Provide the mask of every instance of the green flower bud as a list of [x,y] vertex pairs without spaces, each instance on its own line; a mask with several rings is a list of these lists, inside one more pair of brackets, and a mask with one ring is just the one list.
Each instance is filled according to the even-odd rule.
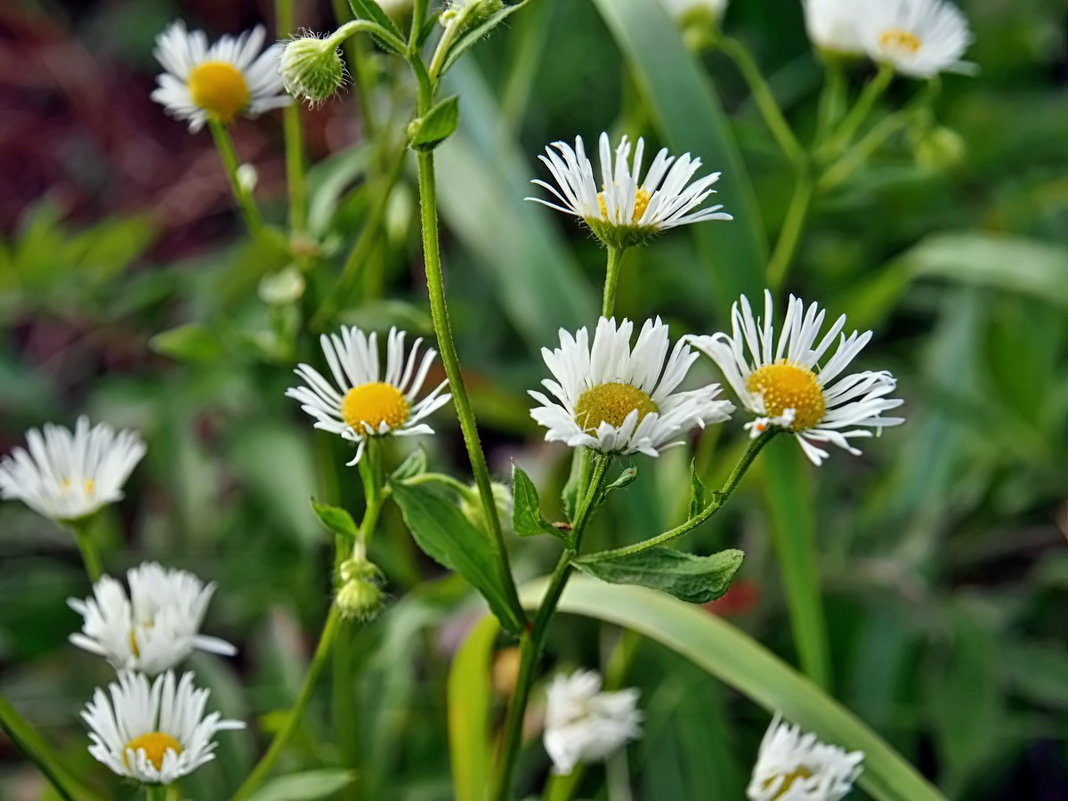
[[[504,530],[510,530],[514,504],[511,488],[505,485],[493,481],[491,487],[499,520]],[[480,497],[476,486],[472,486],[469,492],[460,498],[460,508],[465,517],[474,525],[483,530],[487,529],[484,519]]]
[[281,270],[264,276],[259,283],[258,291],[260,299],[266,304],[274,306],[285,306],[298,300],[304,294],[306,283],[303,275],[294,265],[289,265]]
[[916,163],[920,166],[935,171],[952,169],[962,162],[966,153],[966,145],[960,134],[950,128],[942,126],[932,128],[916,138],[913,144]]
[[344,561],[339,570],[341,584],[336,595],[336,604],[345,618],[362,622],[367,622],[376,618],[383,606],[383,595],[380,585],[382,575],[376,566],[362,558],[354,558]]
[[441,13],[439,20],[442,25],[448,25],[455,19],[460,19],[465,28],[479,24],[495,13],[504,8],[502,0],[450,0],[448,8]]
[[286,45],[281,57],[279,69],[286,91],[295,97],[314,103],[323,102],[335,93],[343,85],[346,73],[339,49],[332,43],[330,38],[320,39],[313,35],[293,39]]

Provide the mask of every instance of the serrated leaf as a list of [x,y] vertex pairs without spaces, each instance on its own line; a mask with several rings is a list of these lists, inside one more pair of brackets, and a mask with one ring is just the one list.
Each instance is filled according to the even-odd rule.
[[548,533],[562,538],[562,532],[554,527],[550,522],[543,517],[540,511],[540,500],[537,488],[527,474],[518,465],[513,465],[513,497],[514,501],[512,523],[513,531],[520,536],[531,536]]
[[415,450],[408,454],[394,470],[391,475],[391,480],[397,482],[414,477],[426,472],[428,464],[426,452],[422,447],[417,447]]
[[690,499],[688,517],[693,518],[697,516],[704,508],[706,504],[706,489],[703,482],[697,473],[696,466],[696,460],[691,460],[690,471],[691,492]]
[[355,539],[358,534],[358,528],[350,513],[343,508],[317,503],[313,499],[310,504],[321,522],[328,530],[335,534]]
[[219,361],[225,354],[224,346],[215,331],[202,323],[190,323],[160,333],[151,338],[149,345],[155,351],[182,361],[195,362]]
[[354,781],[356,775],[350,771],[338,769],[320,769],[282,776],[271,780],[252,796],[250,801],[308,801],[330,797]]
[[433,149],[455,132],[459,122],[458,95],[453,95],[438,102],[424,115],[415,119],[410,123],[408,131],[411,148],[421,151],[428,151]]
[[705,603],[724,595],[743,560],[743,553],[736,549],[729,549],[707,556],[697,556],[662,546],[657,547],[616,559],[578,560],[574,563],[582,571],[609,583],[639,585],[664,592],[691,603]]
[[450,49],[445,60],[440,74],[444,75],[452,65],[462,54],[504,21],[508,17],[526,5],[531,0],[522,0],[519,3],[506,7],[490,16],[480,24],[470,29],[458,38],[455,43]]
[[[363,19],[377,23],[403,42],[405,38],[392,20],[381,8],[375,0],[349,0],[349,5],[354,16],[359,19]],[[375,37],[375,41],[389,51],[401,55],[405,54],[397,51],[386,42],[379,37]]]
[[468,521],[454,502],[438,489],[421,485],[407,485],[399,483],[393,485],[392,496],[400,508],[405,521],[419,547],[439,564],[458,573],[483,595],[504,629],[514,634],[520,631],[524,615],[517,605],[512,605],[502,583],[495,560],[485,535]]

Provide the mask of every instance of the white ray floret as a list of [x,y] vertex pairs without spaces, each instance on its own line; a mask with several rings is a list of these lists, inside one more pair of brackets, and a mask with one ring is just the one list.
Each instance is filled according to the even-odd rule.
[[675,158],[664,148],[657,153],[643,178],[644,140],[639,138],[633,154],[630,141],[624,135],[613,154],[607,133],[602,133],[599,140],[600,158],[600,178],[599,185],[581,137],[576,137],[574,148],[564,142],[554,142],[539,158],[551,173],[555,184],[538,179],[531,181],[549,191],[555,200],[531,197],[527,199],[580,218],[603,240],[610,244],[626,246],[658,232],[682,225],[709,220],[731,220],[731,215],[721,211],[722,205],[699,208],[714,191],[712,187],[720,177],[718,171],[692,180],[701,168],[701,160],[687,153]]
[[117,774],[150,784],[169,784],[213,759],[216,745],[214,738],[218,731],[244,728],[244,722],[222,719],[218,711],[204,715],[209,690],[194,688],[194,673],[186,673],[177,681],[173,672],[167,672],[151,682],[140,673],[122,673],[105,691],[98,688],[81,715],[90,729],[90,754]]
[[682,443],[677,438],[690,429],[728,420],[734,408],[730,402],[716,399],[721,387],[715,383],[693,391],[677,391],[698,355],[682,340],[671,349],[667,326],[658,318],[645,322],[632,349],[633,322],[625,319],[619,322],[601,317],[591,344],[585,327],[574,334],[560,330],[560,347],[541,351],[553,378],[541,381],[553,398],[539,391],[529,392],[541,405],[531,411],[532,418],[547,429],[545,440],[565,442],[570,447],[584,446],[601,452],[629,454],[639,452],[656,457],[663,448]]
[[873,61],[889,64],[899,73],[918,78],[930,78],[944,71],[974,73],[974,65],[961,61],[962,57],[973,38],[967,20],[957,7],[945,0],[881,0],[868,6],[858,26],[863,48]]
[[155,56],[165,71],[157,77],[158,86],[152,93],[152,99],[163,105],[170,115],[188,121],[190,131],[197,132],[211,118],[227,124],[240,115],[255,116],[268,110],[288,105],[293,100],[284,92],[279,67],[283,44],[275,43],[263,50],[266,32],[261,25],[236,37],[224,36],[210,46],[203,31],[189,31],[181,20],[170,24],[156,39]]
[[338,334],[320,337],[322,349],[334,381],[333,385],[317,370],[306,364],[299,364],[295,371],[307,385],[289,388],[285,394],[301,403],[301,408],[316,420],[315,427],[334,433],[357,444],[356,455],[349,465],[355,465],[361,458],[368,437],[389,435],[408,436],[434,433],[429,425],[420,422],[451,399],[451,394],[443,392],[448,381],[443,381],[430,392],[418,398],[437,352],[428,347],[420,359],[419,350],[423,339],[416,339],[406,358],[404,344],[406,333],[392,328],[387,338],[385,374],[380,371],[376,333],[367,334],[357,328],[343,326]]
[[205,584],[190,572],[166,569],[154,562],[148,562],[127,571],[128,591],[114,578],[105,576],[95,583],[91,598],[68,600],[68,605],[83,617],[81,632],[70,635],[71,642],[81,648],[104,657],[118,670],[135,670],[151,674],[156,674],[175,666],[196,649],[229,656],[236,653],[234,646],[220,639],[199,634],[200,627],[215,589],[215,583]]
[[868,14],[869,8],[877,3],[867,3],[856,0],[802,0],[806,29],[811,40],[819,49],[846,54],[861,54],[864,50],[860,30],[861,19]]
[[601,692],[602,681],[600,675],[593,671],[578,670],[569,676],[556,675],[548,688],[548,699],[543,743],[558,774],[570,774],[578,763],[603,759],[641,735],[642,714],[637,708],[639,693],[634,687],[614,692]]
[[732,333],[689,337],[689,341],[715,361],[744,406],[759,417],[746,426],[755,437],[773,425],[793,433],[808,458],[818,466],[829,454],[819,446],[828,442],[859,456],[860,451],[851,445],[849,440],[882,432],[882,428],[902,424],[903,418],[882,416],[885,412],[901,405],[903,401],[886,397],[896,389],[896,380],[888,371],[842,374],[872,338],[872,332],[853,332],[847,337],[842,332],[847,318],[842,314],[821,337],[826,312],[813,302],[806,310],[803,300],[790,295],[785,319],[776,340],[771,292],[765,292],[764,318],[755,317],[746,296],[732,306]]
[[861,751],[847,752],[839,747],[822,743],[812,733],[802,733],[799,727],[786,724],[777,713],[762,740],[757,761],[747,791],[749,801],[838,801],[848,793],[861,772],[864,755]]
[[91,427],[87,417],[79,417],[74,431],[54,424],[46,424],[42,430],[32,429],[26,433],[27,448],[17,447],[0,462],[0,498],[20,500],[39,514],[54,520],[74,520],[90,514],[107,504],[120,500],[123,496],[122,487],[130,474],[147,450],[138,432],[128,430],[118,431],[103,423]]

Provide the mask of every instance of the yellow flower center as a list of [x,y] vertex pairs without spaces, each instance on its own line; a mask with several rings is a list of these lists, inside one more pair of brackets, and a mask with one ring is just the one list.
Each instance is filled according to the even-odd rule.
[[[631,222],[635,224],[639,223],[647,208],[652,194],[643,188],[638,188],[636,192],[635,206]],[[603,190],[598,196],[598,202],[600,211],[603,218],[609,219],[608,210]],[[612,218],[611,222],[619,222]]]
[[230,122],[240,112],[248,106],[250,97],[248,85],[241,71],[229,63],[217,61],[207,61],[198,65],[191,70],[187,80],[188,88],[194,103],[223,122]]
[[395,387],[388,383],[375,382],[352,388],[346,393],[341,406],[341,413],[346,423],[359,433],[365,435],[368,424],[376,433],[380,425],[384,422],[392,429],[399,427],[407,421],[410,415],[409,405],[403,394]]
[[880,47],[887,50],[892,50],[903,51],[910,54],[916,54],[920,49],[922,44],[920,39],[912,32],[901,29],[888,29],[881,34],[879,38]]
[[[814,775],[809,769],[802,765],[797,767],[793,772],[784,775],[782,785],[772,798],[772,801],[783,798],[797,779],[801,778],[805,779],[810,778]],[[768,789],[778,776],[773,776],[764,782],[763,789]]]
[[604,421],[615,427],[621,426],[627,415],[636,410],[639,421],[650,413],[659,411],[657,404],[642,390],[624,383],[614,382],[597,385],[587,390],[580,396],[575,408],[575,421],[586,431],[594,430]]
[[124,760],[129,767],[129,750],[136,753],[139,749],[144,751],[148,760],[155,766],[157,770],[161,770],[166,753],[171,750],[177,755],[181,754],[183,750],[181,743],[171,735],[158,731],[154,731],[134,738],[127,743],[124,750]]
[[763,366],[750,374],[746,385],[749,392],[762,395],[766,414],[770,417],[778,417],[788,409],[794,409],[793,431],[798,431],[814,427],[823,419],[826,408],[821,385],[818,378],[810,369],[782,359],[775,363]]

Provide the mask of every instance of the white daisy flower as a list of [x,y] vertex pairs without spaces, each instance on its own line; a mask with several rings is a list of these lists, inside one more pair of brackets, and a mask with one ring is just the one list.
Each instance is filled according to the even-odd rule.
[[881,0],[867,8],[859,27],[863,48],[872,60],[890,65],[899,73],[917,78],[930,78],[943,71],[972,72],[975,66],[961,61],[964,52],[972,40],[972,35],[966,18],[955,6],[944,0]]
[[[816,445],[829,442],[858,456],[860,451],[850,445],[849,440],[904,422],[903,418],[880,416],[885,412],[901,405],[904,401],[885,397],[896,389],[896,380],[888,371],[854,373],[839,377],[870,340],[873,332],[841,334],[847,317],[841,315],[817,344],[826,313],[814,302],[806,309],[803,301],[791,295],[776,347],[771,292],[765,291],[764,317],[755,319],[746,296],[732,306],[732,334],[688,337],[692,343],[714,360],[746,408],[760,416],[746,426],[754,438],[773,425],[793,432],[807,457],[818,466],[829,453]],[[819,362],[838,337],[836,352],[819,367]]]
[[539,158],[552,174],[556,185],[537,179],[531,182],[548,190],[558,202],[533,197],[525,198],[582,219],[603,242],[614,247],[626,247],[640,243],[660,232],[677,226],[709,220],[732,220],[732,215],[721,211],[722,205],[697,209],[714,191],[711,187],[719,179],[720,173],[712,173],[690,182],[701,166],[701,161],[687,153],[678,158],[669,155],[666,148],[659,150],[642,180],[644,140],[639,138],[631,160],[631,142],[624,136],[613,154],[607,133],[600,135],[600,190],[581,138],[576,136],[574,148],[563,142],[554,142]]
[[404,351],[405,332],[392,328],[388,334],[385,376],[380,373],[376,333],[366,334],[357,328],[343,326],[339,334],[321,336],[320,342],[337,389],[328,382],[319,371],[306,364],[299,364],[295,371],[307,385],[288,389],[285,395],[299,401],[303,410],[316,419],[315,427],[337,434],[357,444],[357,453],[349,465],[358,464],[368,437],[385,435],[408,436],[434,433],[428,425],[419,422],[449,401],[452,395],[442,392],[448,381],[444,381],[421,399],[417,399],[437,352],[429,347],[419,361],[418,354],[422,339],[416,340],[406,358]]
[[244,722],[221,719],[219,712],[203,714],[210,692],[206,689],[194,689],[194,673],[185,673],[177,683],[173,672],[167,672],[150,683],[143,674],[123,673],[104,691],[99,687],[81,715],[90,730],[90,754],[117,774],[143,782],[169,784],[213,759],[216,744],[213,739],[217,731],[245,728]]
[[854,0],[802,0],[806,29],[811,40],[819,49],[846,54],[858,55],[864,52],[859,26],[862,17],[867,16],[873,4],[868,4]]
[[727,420],[735,407],[729,402],[715,399],[721,388],[715,383],[694,391],[676,392],[698,355],[682,340],[671,350],[667,326],[659,318],[645,321],[632,350],[630,344],[634,324],[625,319],[620,322],[600,317],[591,347],[585,327],[573,335],[561,329],[559,349],[542,349],[543,358],[554,378],[541,381],[554,399],[538,391],[529,392],[541,405],[530,413],[539,424],[547,428],[546,441],[561,441],[571,447],[584,446],[601,452],[629,454],[639,452],[656,457],[661,449],[682,443],[673,439],[690,429]]
[[81,416],[73,432],[62,426],[47,423],[41,432],[33,428],[26,433],[27,449],[17,447],[0,462],[0,498],[20,500],[39,514],[57,521],[74,520],[87,516],[105,505],[123,499],[122,488],[130,473],[147,451],[138,432],[127,430],[117,432],[104,422],[90,428],[88,417]]
[[543,743],[557,774],[569,774],[578,763],[602,759],[610,755],[629,741],[636,739],[641,735],[642,714],[637,708],[639,690],[632,688],[615,692],[601,692],[602,681],[598,672],[579,670],[568,676],[556,675],[548,688],[548,699]]
[[135,670],[151,674],[159,673],[176,665],[196,649],[229,656],[236,653],[235,647],[226,641],[198,634],[208,605],[216,588],[214,583],[205,584],[193,574],[180,570],[169,570],[151,561],[127,571],[129,596],[120,582],[106,575],[94,584],[92,597],[85,599],[68,599],[68,605],[83,617],[82,631],[69,636],[74,645],[104,657],[118,670]]
[[783,722],[780,715],[776,713],[762,741],[747,793],[749,801],[837,801],[847,794],[861,772],[864,755],[861,751],[848,752],[838,747],[819,742],[814,734],[801,732],[800,728]]
[[292,99],[284,93],[278,65],[284,45],[275,42],[264,50],[265,32],[261,25],[236,37],[224,36],[210,46],[203,31],[188,31],[183,21],[175,21],[157,37],[154,54],[166,71],[157,77],[158,86],[151,94],[152,99],[163,105],[171,116],[189,121],[189,131],[196,132],[211,118],[227,124],[241,114],[255,116],[265,111],[288,105]]

